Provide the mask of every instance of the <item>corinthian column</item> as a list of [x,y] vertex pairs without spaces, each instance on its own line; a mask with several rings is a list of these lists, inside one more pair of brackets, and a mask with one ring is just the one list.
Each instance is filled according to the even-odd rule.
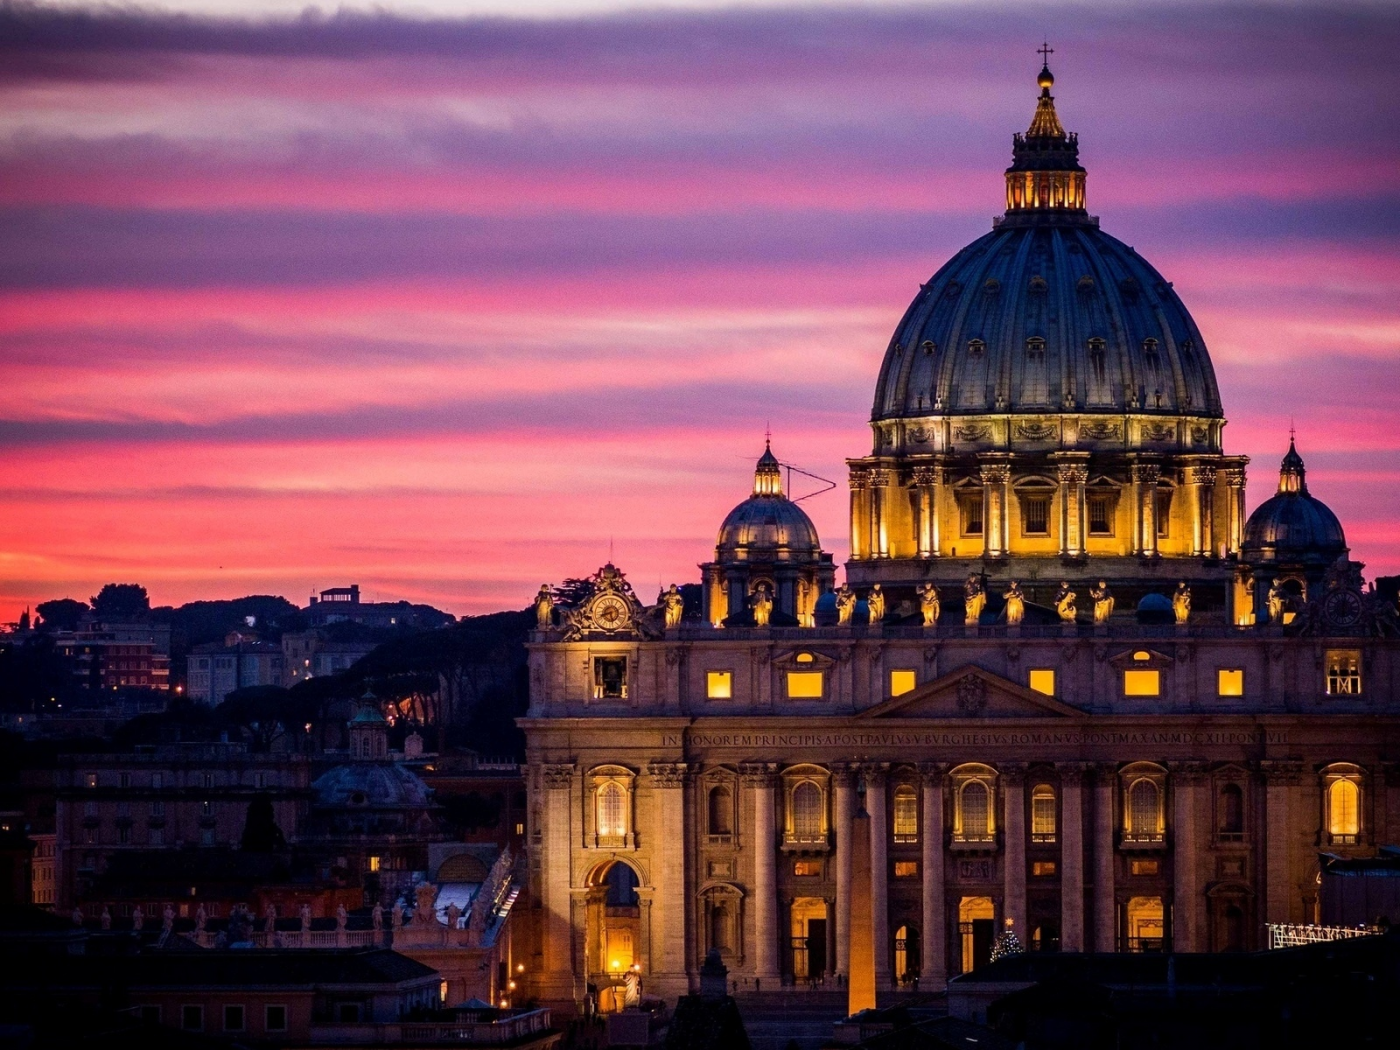
[[1063,557],[1080,557],[1084,555],[1086,547],[1085,491],[1088,478],[1087,454],[1073,454],[1080,462],[1060,462],[1058,469],[1060,508],[1060,552]]
[[1134,553],[1146,557],[1154,557],[1158,554],[1157,543],[1158,534],[1157,515],[1157,487],[1160,477],[1160,465],[1153,463],[1134,463],[1131,468],[1131,478],[1134,488],[1135,507],[1134,538]]
[[1210,554],[1213,548],[1212,528],[1214,487],[1216,472],[1212,465],[1194,465],[1186,468],[1185,475],[1188,501],[1192,520],[1192,555],[1199,556]]
[[855,775],[848,767],[838,766],[833,770],[836,855],[836,884],[835,931],[836,941],[835,956],[837,973],[848,978],[850,971],[851,900],[852,884],[852,825],[854,813],[854,791]]
[[851,556],[854,561],[869,557],[869,548],[867,534],[867,524],[870,518],[869,499],[869,472],[862,468],[852,467],[850,471],[850,530]]
[[1094,902],[1095,950],[1099,952],[1117,951],[1115,887],[1114,882],[1115,836],[1114,806],[1117,790],[1117,771],[1111,766],[1100,766],[1097,772],[1097,782],[1095,792],[1095,869]]
[[919,558],[937,557],[940,551],[941,542],[938,513],[944,469],[940,466],[915,468],[913,475],[918,513],[917,549]]
[[1061,795],[1061,817],[1059,833],[1061,848],[1061,891],[1062,907],[1061,930],[1061,950],[1068,952],[1084,951],[1084,848],[1082,770],[1077,766],[1067,766],[1060,769]]
[[1229,553],[1239,553],[1242,542],[1245,519],[1245,494],[1246,474],[1243,466],[1226,468],[1225,477],[1229,490],[1229,535],[1228,539]]
[[[574,936],[574,902],[571,890],[571,798],[575,769],[573,764],[545,764],[540,771],[544,796],[542,840],[543,968],[539,990],[542,998],[564,1000],[574,998],[574,979],[576,968],[573,946]],[[577,933],[582,944],[583,930]]]
[[874,966],[877,990],[887,990],[890,986],[891,963],[889,945],[888,896],[888,817],[886,799],[886,770],[883,766],[864,770],[866,790],[866,809],[870,818],[871,908],[873,940]]
[[984,495],[983,529],[984,533],[984,556],[990,558],[1003,558],[1008,553],[1008,514],[1010,471],[1010,465],[1001,461],[989,462],[983,461],[980,471]]
[[741,766],[740,775],[753,799],[753,839],[754,861],[753,905],[755,946],[754,951],[754,974],[756,978],[772,982],[771,986],[776,990],[780,976],[777,947],[777,897],[774,822],[774,789],[776,781],[776,763],[752,763]]
[[1009,920],[1017,936],[1023,943],[1030,941],[1027,928],[1026,879],[1025,775],[1023,767],[1003,768],[1001,775],[1005,805],[1004,899],[1003,910],[1005,918]]
[[1261,763],[1265,794],[1265,892],[1264,923],[1287,923],[1299,921],[1292,906],[1295,895],[1291,875],[1289,842],[1290,812],[1295,787],[1301,780],[1302,764],[1294,761],[1266,761]]
[[941,990],[947,979],[946,957],[948,948],[947,913],[945,898],[943,778],[945,768],[941,765],[930,765],[923,768],[922,795],[922,923],[921,932],[922,984],[931,991]]
[[888,521],[888,495],[890,484],[890,471],[882,468],[874,468],[869,471],[870,479],[870,540],[871,558],[887,558],[889,554]]
[[686,960],[692,957],[687,948],[685,875],[687,867],[686,846],[689,836],[685,827],[684,783],[688,766],[680,762],[653,762],[648,767],[653,790],[654,810],[653,834],[661,841],[662,837],[670,846],[657,852],[657,860],[652,869],[653,899],[660,906],[652,911],[653,919],[660,917],[660,935],[652,940],[652,966],[658,989],[680,995],[689,992]]

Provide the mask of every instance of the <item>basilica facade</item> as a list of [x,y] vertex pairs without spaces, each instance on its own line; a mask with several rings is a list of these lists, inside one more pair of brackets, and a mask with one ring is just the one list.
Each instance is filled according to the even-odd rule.
[[[545,1000],[576,1003],[639,972],[649,993],[671,997],[691,990],[711,949],[748,988],[840,983],[850,971],[853,916],[871,925],[878,988],[933,987],[986,961],[995,935],[1008,929],[1034,951],[1227,951],[1263,947],[1264,924],[1315,922],[1320,852],[1363,856],[1400,839],[1400,719],[1395,611],[1365,587],[1335,515],[1308,490],[1304,460],[1290,444],[1270,499],[1245,517],[1246,459],[1225,453],[1223,407],[1203,337],[1168,281],[1088,214],[1077,140],[1060,125],[1046,67],[1030,129],[1014,138],[1004,217],[924,284],[887,347],[876,384],[870,453],[850,461],[851,556],[841,584],[809,518],[784,492],[779,461],[769,448],[756,465],[752,493],[725,518],[692,610],[675,590],[645,606],[612,564],[568,607],[542,591],[530,653],[528,894],[534,944],[531,992]],[[853,853],[853,829],[868,827],[869,893],[853,893]]]

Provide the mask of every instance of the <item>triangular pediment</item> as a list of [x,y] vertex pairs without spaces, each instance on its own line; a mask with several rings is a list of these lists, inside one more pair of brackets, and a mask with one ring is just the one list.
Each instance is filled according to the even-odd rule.
[[860,718],[1011,718],[1082,717],[1083,712],[1050,696],[1035,691],[975,665],[964,665],[907,693],[883,702],[860,713]]

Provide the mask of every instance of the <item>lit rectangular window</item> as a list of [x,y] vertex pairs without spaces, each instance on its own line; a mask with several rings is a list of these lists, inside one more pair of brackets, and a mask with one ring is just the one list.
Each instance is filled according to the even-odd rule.
[[1046,668],[1029,670],[1028,685],[1031,690],[1050,696],[1054,696],[1056,691],[1055,670]]
[[372,855],[368,857],[369,865],[369,871],[373,873],[380,871],[381,865],[381,858],[377,855]]
[[1361,655],[1359,650],[1328,650],[1326,654],[1326,691],[1328,695],[1357,695],[1361,693]]
[[733,695],[733,675],[731,671],[720,671],[712,670],[706,672],[706,695],[708,699],[731,699]]
[[1124,671],[1123,687],[1125,696],[1148,697],[1160,696],[1160,672],[1155,670],[1131,669]]
[[1023,514],[1023,534],[1030,536],[1049,535],[1049,516],[1050,500],[1048,496],[1024,498],[1022,502]]
[[1056,874],[1057,866],[1055,861],[1034,861],[1032,864],[1032,875],[1035,877],[1052,877]]
[[818,671],[789,671],[787,675],[787,697],[794,699],[820,699],[823,695],[823,673]]
[[983,532],[983,508],[982,499],[980,495],[973,497],[965,498],[960,501],[962,524],[962,534],[968,536],[980,536]]
[[915,689],[917,685],[917,674],[915,670],[909,669],[898,669],[890,671],[890,697],[898,697]]
[[805,860],[794,861],[793,870],[793,875],[797,877],[816,877],[820,876],[820,863],[817,861]]
[[626,656],[620,657],[598,657],[594,659],[594,699],[627,699],[627,663]]
[[1130,874],[1134,876],[1145,877],[1158,876],[1160,869],[1160,862],[1155,859],[1135,859],[1130,862]]
[[894,861],[894,874],[896,878],[916,878],[918,875],[918,862],[910,860],[908,861]]
[[1240,669],[1223,669],[1218,669],[1218,695],[1222,697],[1242,697],[1244,693],[1244,671]]
[[1088,530],[1090,535],[1111,535],[1113,531],[1111,513],[1112,501],[1110,496],[1098,496],[1088,498],[1089,526]]

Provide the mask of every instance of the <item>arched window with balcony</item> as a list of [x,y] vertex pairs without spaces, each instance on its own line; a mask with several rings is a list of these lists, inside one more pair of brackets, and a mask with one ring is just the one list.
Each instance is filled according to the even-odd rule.
[[629,848],[633,845],[632,822],[633,773],[621,766],[596,767],[590,774],[594,843],[597,847]]
[[1031,837],[1033,842],[1049,843],[1056,841],[1057,827],[1056,797],[1054,787],[1047,783],[1036,784],[1031,793]]
[[1244,804],[1243,791],[1239,784],[1227,783],[1221,787],[1219,796],[1218,831],[1221,838],[1228,839],[1238,839],[1243,837],[1244,827]]
[[1124,790],[1124,842],[1139,844],[1162,843],[1165,838],[1165,797],[1166,773],[1159,765],[1143,762],[1125,767],[1120,774]]
[[797,842],[813,842],[821,837],[823,821],[823,800],[821,788],[811,781],[803,781],[794,786],[791,795],[792,839]]
[[708,791],[708,833],[712,839],[726,839],[733,835],[733,794],[727,785],[716,785]]
[[902,784],[895,789],[893,798],[894,810],[894,840],[898,843],[914,843],[918,841],[919,834],[918,821],[918,797],[916,789],[912,785]]
[[995,792],[996,772],[990,767],[978,764],[969,764],[955,768],[949,775],[953,786],[954,808],[953,842],[980,844],[994,842],[996,832],[995,805]]
[[1327,841],[1333,845],[1354,845],[1360,842],[1363,821],[1362,804],[1363,799],[1362,786],[1363,775],[1360,767],[1349,764],[1334,764],[1323,770],[1324,796],[1324,824],[1327,834]]

